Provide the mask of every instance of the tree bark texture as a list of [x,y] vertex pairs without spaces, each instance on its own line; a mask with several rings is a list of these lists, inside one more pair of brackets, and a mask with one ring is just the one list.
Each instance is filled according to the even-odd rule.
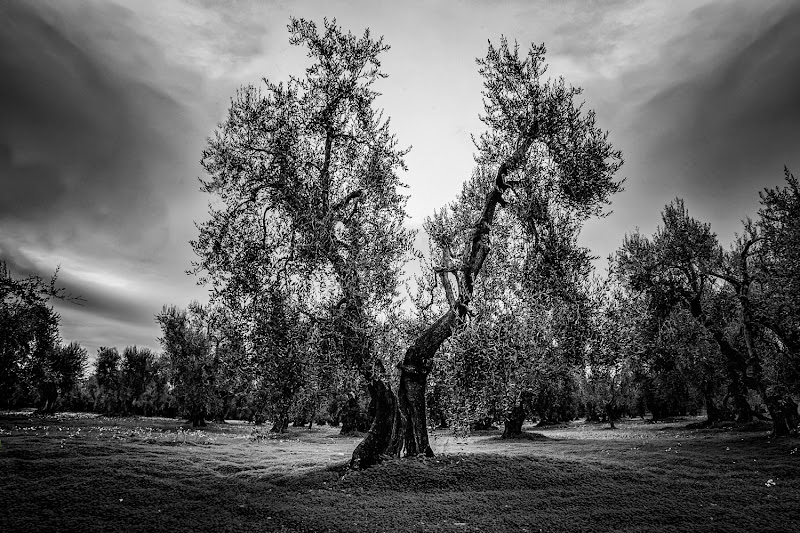
[[350,467],[354,469],[362,469],[376,464],[385,456],[399,456],[401,451],[398,443],[402,441],[402,432],[404,425],[402,417],[402,412],[398,409],[396,396],[388,385],[380,380],[374,380],[368,387],[375,413],[369,430],[364,440],[357,446],[352,455],[350,463]]
[[274,422],[272,427],[270,430],[271,433],[285,433],[287,429],[289,424],[289,420],[288,416],[278,416]]
[[522,427],[526,418],[526,410],[521,404],[517,404],[507,414],[504,420],[504,430],[501,436],[502,439],[507,439],[516,437],[522,434]]
[[432,368],[433,359],[439,347],[450,336],[459,318],[459,314],[452,308],[424,331],[407,350],[403,361],[398,367],[401,371],[400,382],[398,391],[399,407],[402,412],[405,423],[403,443],[406,455],[412,456],[423,454],[429,457],[433,455],[427,431],[425,394],[428,375]]

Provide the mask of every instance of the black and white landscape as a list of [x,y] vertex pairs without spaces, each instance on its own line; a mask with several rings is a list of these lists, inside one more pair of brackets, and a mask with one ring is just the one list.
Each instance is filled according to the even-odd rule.
[[800,5],[780,1],[630,2],[325,2],[89,1],[0,2],[0,464],[3,531],[241,531],[789,531],[800,528],[800,254],[800,144]]

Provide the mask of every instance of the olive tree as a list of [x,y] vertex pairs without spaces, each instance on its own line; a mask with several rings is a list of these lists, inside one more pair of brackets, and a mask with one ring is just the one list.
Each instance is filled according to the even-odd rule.
[[[480,277],[475,279],[474,296],[471,310],[442,349],[443,360],[437,364],[435,383],[438,388],[446,387],[452,404],[450,416],[463,427],[468,421],[501,420],[505,423],[504,437],[519,435],[526,416],[535,416],[543,424],[571,419],[577,414],[575,371],[583,362],[589,339],[589,302],[585,287],[590,266],[588,252],[577,245],[577,224],[566,225],[558,212],[545,214],[534,236],[518,222],[510,209],[497,212],[492,230],[492,253],[486,257]],[[478,168],[455,202],[429,220],[426,228],[431,235],[434,258],[446,262],[456,236],[469,224],[482,201],[482,193],[493,178],[485,169]],[[542,193],[543,203],[552,200]],[[445,270],[438,268],[440,276]]]
[[411,233],[403,228],[405,199],[397,173],[404,168],[403,155],[381,112],[374,109],[374,83],[383,77],[378,56],[388,47],[365,32],[360,39],[327,21],[321,33],[312,22],[293,19],[289,25],[291,43],[306,46],[311,63],[303,77],[276,84],[265,80],[263,91],[250,86],[241,89],[203,156],[203,190],[215,196],[208,221],[199,224],[200,236],[192,244],[199,258],[193,271],[212,287],[214,296],[246,311],[271,283],[280,283],[301,313],[329,333],[330,349],[361,374],[370,392],[374,417],[368,435],[355,450],[350,465],[357,468],[375,464],[381,456],[431,454],[426,426],[425,388],[436,352],[469,313],[477,280],[491,251],[492,229],[498,209],[505,207],[533,244],[532,254],[549,258],[548,238],[555,242],[590,216],[597,215],[621,185],[613,178],[622,158],[595,123],[595,116],[574,101],[581,91],[560,80],[545,80],[544,46],[532,46],[525,54],[504,39],[478,62],[485,87],[485,132],[476,141],[478,163],[489,170],[490,179],[476,191],[479,202],[452,235],[452,242],[436,269],[447,299],[446,309],[413,337],[398,366],[400,384],[395,394],[375,341],[383,316],[395,300],[399,271],[411,245]]
[[[394,302],[402,263],[411,247],[412,233],[403,228],[405,200],[398,172],[404,169],[404,150],[398,148],[388,121],[375,106],[375,83],[386,76],[380,70],[379,55],[389,48],[379,39],[373,39],[368,31],[358,38],[326,20],[321,30],[311,21],[292,19],[289,25],[290,43],[306,47],[311,64],[303,77],[291,77],[286,83],[265,82],[261,89],[249,85],[240,90],[202,157],[207,175],[201,189],[215,197],[208,221],[199,224],[200,236],[192,244],[199,257],[194,269],[212,289],[212,297],[237,312],[253,336],[254,358],[264,354],[262,329],[257,324],[269,290],[282,294],[284,311],[300,316],[325,337],[320,348],[361,376],[374,398],[388,390],[387,373],[376,356],[375,338],[380,316]],[[292,358],[273,359],[293,366]],[[276,368],[276,372],[295,372],[290,368]]]
[[720,264],[712,274],[727,283],[734,298],[742,341],[740,351],[747,386],[758,393],[768,410],[776,436],[785,436],[797,430],[800,417],[797,404],[791,394],[791,389],[797,390],[800,365],[798,353],[800,334],[800,309],[797,304],[800,284],[797,244],[800,239],[800,192],[796,178],[784,168],[786,186],[763,190],[760,195],[762,207],[757,221],[745,220],[742,234],[737,237],[730,250],[722,254]]
[[778,365],[781,384],[796,395],[800,395],[800,186],[796,177],[786,167],[784,171],[785,185],[761,191],[761,207],[755,224],[762,240],[756,258],[758,285],[758,304],[754,310],[754,320],[777,337]]
[[169,358],[171,381],[174,388],[173,394],[183,414],[194,427],[205,426],[216,399],[214,385],[216,368],[214,364],[214,356],[202,308],[196,302],[187,309],[180,309],[175,306],[164,306],[162,310],[156,317],[163,335],[159,340]]
[[55,412],[59,399],[69,393],[82,375],[87,362],[87,351],[76,342],[65,344],[58,343],[41,353],[35,354],[31,370],[34,385],[39,395],[40,410],[45,413],[51,413]]
[[122,409],[122,382],[120,373],[121,357],[116,347],[100,347],[97,351],[94,365],[97,388],[94,400],[94,410],[107,413],[118,414]]
[[[751,407],[747,397],[750,390],[757,393],[768,410],[777,435],[786,435],[797,426],[797,406],[784,389],[774,387],[764,369],[769,355],[765,335],[767,329],[774,335],[785,324],[791,324],[791,312],[786,320],[770,310],[781,298],[782,287],[791,287],[790,279],[783,284],[773,277],[767,265],[773,256],[765,247],[765,240],[754,223],[746,221],[743,233],[728,252],[723,252],[708,224],[701,223],[689,215],[682,200],[678,199],[665,207],[662,217],[664,223],[650,239],[637,233],[627,237],[616,257],[623,276],[632,288],[647,292],[657,315],[665,320],[678,306],[687,312],[707,331],[717,344],[728,380],[728,398],[732,399],[738,422],[748,422],[759,413]],[[719,410],[711,401],[711,395],[706,391],[705,395],[710,421]],[[788,338],[780,343],[788,347]],[[769,192],[761,198],[770,198]]]
[[44,412],[53,412],[56,408],[58,400],[74,386],[86,363],[86,351],[76,343],[62,344],[59,329],[60,317],[49,303],[52,298],[76,302],[81,299],[67,294],[64,289],[56,286],[58,269],[48,283],[38,276],[15,278],[11,273],[5,261],[0,261],[0,404],[32,403],[37,401]]
[[121,357],[120,378],[120,389],[122,401],[122,411],[126,414],[145,414],[143,398],[144,393],[155,374],[155,368],[156,354],[146,348],[139,348],[135,346],[129,346],[124,349]]
[[[412,341],[398,367],[401,373],[398,394],[398,409],[394,411],[394,424],[374,424],[368,436],[354,452],[351,466],[371,464],[386,450],[397,454],[399,441],[408,455],[432,454],[427,433],[425,397],[426,384],[439,348],[470,313],[476,285],[492,249],[491,239],[498,209],[507,208],[514,221],[532,242],[530,252],[543,270],[564,264],[554,256],[564,249],[560,245],[574,234],[573,230],[589,217],[602,214],[602,207],[621,186],[613,177],[622,162],[620,153],[612,148],[605,133],[596,126],[594,112],[584,113],[575,99],[581,90],[566,85],[563,79],[545,80],[544,46],[532,46],[525,54],[502,38],[499,47],[490,44],[486,57],[477,61],[484,80],[484,114],[481,118],[488,129],[476,140],[477,163],[491,170],[492,180],[476,192],[479,201],[454,232],[442,231],[447,237],[439,240],[439,250],[432,257],[441,261],[435,268],[447,300],[447,309]],[[437,234],[443,223],[435,217],[428,224],[430,234]]]

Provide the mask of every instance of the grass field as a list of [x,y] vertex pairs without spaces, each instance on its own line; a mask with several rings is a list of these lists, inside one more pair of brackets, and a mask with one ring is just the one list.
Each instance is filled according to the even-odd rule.
[[393,460],[366,471],[352,472],[344,468],[359,438],[339,436],[335,428],[297,429],[277,438],[253,433],[253,427],[239,423],[213,425],[202,431],[188,429],[175,420],[147,418],[120,419],[73,413],[44,419],[24,413],[0,413],[0,532],[33,531],[335,531],[339,532],[510,531],[654,531],[785,532],[800,531],[800,452],[798,439],[770,439],[765,431],[686,430],[687,419],[661,425],[626,419],[614,430],[576,422],[564,428],[529,429],[526,438],[503,442],[493,430],[460,440],[446,431],[433,432],[435,458]]

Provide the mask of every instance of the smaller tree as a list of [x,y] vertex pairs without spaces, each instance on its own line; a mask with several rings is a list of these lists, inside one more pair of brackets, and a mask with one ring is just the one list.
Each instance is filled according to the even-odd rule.
[[35,353],[31,372],[33,379],[33,383],[38,392],[41,413],[54,413],[60,397],[68,393],[75,385],[83,373],[87,360],[87,352],[76,342],[72,342],[66,345],[57,345]]
[[168,354],[162,353],[155,358],[152,367],[152,372],[141,397],[142,406],[145,416],[175,416],[175,402],[171,390],[170,360]]
[[175,306],[165,306],[156,318],[161,328],[163,336],[159,340],[169,357],[171,369],[171,380],[174,387],[173,394],[182,413],[194,427],[205,426],[213,400],[213,381],[214,365],[208,336],[201,318],[203,313],[200,304],[192,303],[186,311]]
[[[663,224],[650,239],[637,232],[626,237],[615,259],[615,267],[622,282],[629,291],[646,293],[647,310],[651,317],[649,337],[655,349],[663,338],[662,332],[664,325],[677,318],[675,312],[679,308],[689,315],[713,338],[723,359],[729,384],[728,393],[740,422],[751,421],[753,411],[747,399],[747,360],[726,332],[727,322],[726,314],[719,305],[719,289],[714,272],[719,265],[721,253],[716,237],[709,224],[700,222],[690,216],[680,198],[665,206],[662,216]],[[671,372],[675,367],[672,355],[661,357],[661,371]],[[710,413],[716,413],[716,405],[706,405]],[[699,364],[698,369],[712,362],[707,359],[706,364]],[[706,401],[712,397],[706,393]]]
[[[0,260],[0,403],[8,405],[30,402],[36,394],[37,388],[43,394],[45,386],[42,380],[49,379],[47,362],[54,354],[60,340],[58,328],[60,317],[49,304],[50,298],[65,298],[63,291],[55,287],[56,275],[47,283],[37,276],[17,279],[12,276],[5,262]],[[45,394],[52,399],[53,390]]]
[[291,305],[287,294],[276,285],[271,285],[257,308],[260,316],[253,330],[252,339],[255,361],[256,379],[263,411],[273,424],[272,432],[284,432],[288,426],[291,412],[296,403],[298,395],[306,382],[306,363],[307,357],[306,344],[309,327]]
[[[617,263],[628,287],[648,293],[652,314],[658,320],[658,342],[675,356],[674,347],[687,337],[688,330],[684,327],[664,346],[666,327],[675,324],[681,310],[693,319],[716,342],[728,380],[726,400],[731,400],[738,421],[744,423],[762,415],[750,405],[750,391],[756,392],[769,411],[776,435],[786,435],[798,425],[797,406],[783,387],[774,387],[765,371],[769,358],[769,341],[767,331],[779,338],[777,331],[792,322],[783,320],[771,321],[770,306],[782,301],[780,286],[791,287],[791,272],[783,284],[774,282],[769,268],[765,268],[771,257],[759,228],[749,220],[745,220],[745,230],[728,253],[723,253],[708,225],[699,222],[690,216],[679,199],[665,207],[662,217],[665,225],[659,228],[651,240],[637,234],[627,237],[617,257]],[[706,358],[697,365],[705,376],[704,392],[710,419],[720,413],[712,403],[708,378],[715,373],[710,367],[712,362],[706,350]],[[768,205],[783,195],[766,193],[761,199]],[[766,214],[766,220],[780,220],[780,215]],[[674,359],[661,358],[670,363],[669,371],[674,371]],[[689,380],[682,378],[678,381],[684,386]],[[780,223],[781,227],[789,226],[785,221]]]
[[143,395],[149,384],[154,378],[155,370],[154,366],[156,357],[152,351],[146,348],[142,349],[132,346],[127,346],[123,352],[121,361],[120,378],[120,389],[122,400],[122,409],[125,414],[144,414],[144,400]]
[[121,357],[116,347],[99,347],[95,363],[95,377],[97,385],[97,391],[95,396],[94,409],[97,411],[116,414],[120,412],[122,403],[120,367]]

